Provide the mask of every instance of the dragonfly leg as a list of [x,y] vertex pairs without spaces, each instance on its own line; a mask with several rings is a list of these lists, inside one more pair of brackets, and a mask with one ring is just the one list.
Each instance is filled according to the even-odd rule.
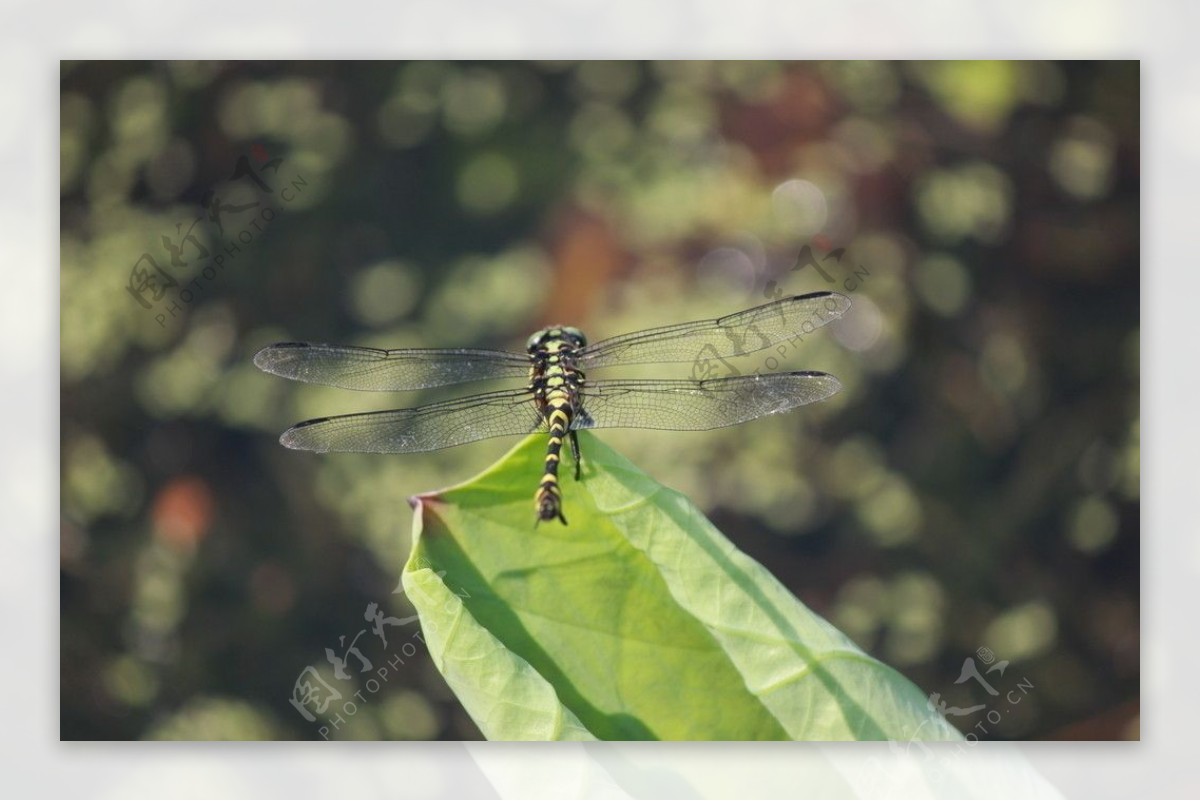
[[569,434],[571,449],[575,462],[575,481],[580,480],[581,474],[581,454],[576,431],[572,430]]

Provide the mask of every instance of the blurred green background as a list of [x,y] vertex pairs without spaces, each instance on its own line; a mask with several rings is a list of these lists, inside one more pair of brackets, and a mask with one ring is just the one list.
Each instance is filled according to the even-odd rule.
[[[410,543],[409,495],[465,480],[514,444],[500,439],[421,456],[317,455],[286,451],[275,439],[286,426],[311,416],[413,405],[448,393],[378,395],[294,384],[256,371],[250,359],[260,346],[289,339],[394,347],[521,347],[532,330],[561,321],[602,337],[733,312],[788,294],[837,288],[855,301],[846,317],[786,352],[746,358],[740,369],[821,369],[843,380],[841,395],[795,413],[712,433],[603,431],[601,436],[661,482],[685,491],[723,531],[810,606],[948,707],[951,723],[984,739],[1139,737],[1139,69],[1136,62],[199,63],[81,62],[61,65],[61,734],[64,739],[213,738],[471,739],[479,737],[406,623],[381,646],[364,614],[370,604],[400,621],[414,613],[395,586]],[[289,701],[309,666],[356,707],[335,726],[305,719]],[[325,656],[351,647],[390,676],[372,690],[352,655],[343,680]],[[962,671],[968,658],[999,696]]]

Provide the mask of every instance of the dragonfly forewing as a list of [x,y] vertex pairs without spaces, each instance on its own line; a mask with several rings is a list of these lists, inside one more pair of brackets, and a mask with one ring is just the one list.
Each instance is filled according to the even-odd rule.
[[810,333],[845,313],[851,307],[850,299],[840,293],[821,292],[791,297],[720,318],[652,329],[607,339],[585,348],[577,362],[582,370],[613,365],[694,361],[705,354],[715,357],[734,357],[756,352],[799,335]]
[[407,349],[387,350],[359,347],[292,342],[272,345],[260,350],[254,358],[254,364],[266,372],[298,381],[355,390],[378,391],[410,391],[488,379],[524,377],[529,371],[529,359],[525,355],[501,351],[474,349]]

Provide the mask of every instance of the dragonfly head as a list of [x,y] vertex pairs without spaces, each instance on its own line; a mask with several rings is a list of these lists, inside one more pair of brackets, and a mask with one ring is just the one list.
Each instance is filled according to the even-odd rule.
[[583,348],[587,343],[585,335],[577,328],[566,326],[555,326],[537,332],[530,337],[527,344],[528,352],[533,353],[544,350],[554,352],[566,347],[573,349]]

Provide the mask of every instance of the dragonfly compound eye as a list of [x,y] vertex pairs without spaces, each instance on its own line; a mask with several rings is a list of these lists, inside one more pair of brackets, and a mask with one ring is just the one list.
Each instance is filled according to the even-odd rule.
[[562,327],[560,333],[561,338],[567,341],[576,348],[584,348],[587,344],[587,340],[585,335],[580,329],[573,327]]
[[553,329],[544,329],[535,333],[528,338],[526,350],[531,353],[540,349],[542,345],[551,335]]

